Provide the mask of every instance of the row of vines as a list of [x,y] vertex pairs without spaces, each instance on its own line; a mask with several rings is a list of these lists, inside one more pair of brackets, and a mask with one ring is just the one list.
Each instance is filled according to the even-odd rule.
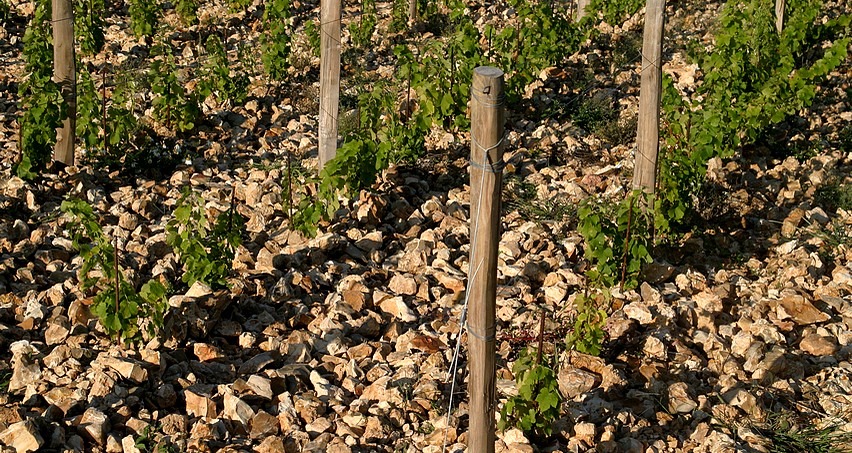
[[[297,190],[290,187],[291,227],[313,236],[320,222],[332,219],[342,200],[374,185],[378,174],[394,162],[414,162],[426,153],[426,138],[436,130],[462,135],[468,131],[469,83],[474,67],[487,64],[499,67],[507,73],[506,96],[509,109],[518,109],[531,98],[528,88],[544,69],[565,64],[571,55],[594,43],[602,21],[619,25],[642,8],[641,0],[591,1],[583,18],[575,21],[571,9],[552,1],[507,0],[510,20],[478,23],[464,0],[420,1],[416,26],[407,23],[407,2],[393,0],[389,19],[381,21],[375,1],[366,0],[347,26],[347,77],[356,82],[349,94],[353,114],[349,125],[341,128],[342,144],[334,158]],[[820,81],[846,59],[850,40],[850,14],[825,20],[822,0],[789,0],[784,28],[777,31],[770,0],[744,0],[725,4],[712,46],[689,48],[689,58],[697,64],[704,79],[689,92],[679,92],[669,77],[664,77],[661,160],[656,200],[645,201],[638,192],[618,202],[590,199],[578,210],[579,230],[586,240],[586,255],[595,266],[589,276],[603,294],[585,296],[591,310],[613,285],[635,287],[643,264],[650,261],[655,237],[673,239],[695,225],[696,203],[710,158],[729,158],[743,147],[764,139],[773,126],[812,104]],[[320,26],[314,18],[296,15],[286,0],[229,0],[230,11],[262,31],[259,49],[247,48],[236,34],[229,34],[218,17],[199,19],[200,2],[183,0],[167,5],[153,1],[133,0],[126,5],[130,28],[144,48],[139,68],[106,78],[111,49],[105,47],[106,5],[102,0],[75,1],[75,31],[78,48],[77,137],[89,160],[121,166],[142,159],[163,162],[156,145],[169,135],[188,139],[205,118],[205,106],[233,107],[247,102],[252,84],[272,84],[296,77],[314,77],[313,61],[302,71],[295,69],[294,36],[306,36],[302,43],[314,57],[318,52]],[[51,2],[38,0],[23,41],[27,76],[20,85],[22,158],[15,169],[20,177],[34,178],[49,167],[56,128],[66,114],[66,107],[52,73]],[[391,77],[380,77],[364,69],[380,44],[391,51],[394,71]],[[595,333],[602,316],[588,316],[576,330]],[[581,348],[593,352],[599,347],[596,334],[577,338]],[[147,87],[154,95],[140,106],[138,92]],[[189,50],[196,60],[188,64],[176,64]],[[179,22],[163,20],[168,7]]]
[[[521,111],[533,96],[530,87],[546,68],[565,66],[572,55],[597,42],[601,22],[619,25],[642,9],[642,0],[591,1],[582,20],[567,5],[545,0],[507,0],[507,20],[478,20],[465,0],[419,1],[416,25],[408,24],[408,1],[391,0],[389,17],[381,17],[375,0],[364,0],[344,28],[347,89],[341,111],[350,112],[345,125],[341,116],[341,144],[335,157],[297,189],[289,185],[290,226],[312,237],[322,222],[332,221],[342,202],[373,186],[381,172],[395,162],[414,163],[426,154],[428,137],[440,132],[463,138],[469,131],[470,80],[475,67],[492,64],[506,72],[506,100],[509,110]],[[820,82],[848,58],[852,14],[826,19],[822,0],[788,0],[784,28],[777,31],[771,0],[741,0],[726,3],[711,46],[688,48],[689,59],[698,65],[701,80],[687,92],[680,91],[668,76],[663,79],[660,166],[655,199],[638,190],[616,201],[590,198],[577,211],[579,233],[584,237],[590,288],[576,299],[576,323],[566,342],[579,351],[598,355],[603,341],[603,327],[612,290],[634,289],[659,240],[673,241],[697,224],[697,204],[711,158],[730,158],[747,146],[766,140],[773,127],[812,105]],[[180,158],[177,145],[163,149],[163,143],[188,145],[212,112],[259,100],[252,89],[262,85],[274,96],[284,83],[315,83],[321,23],[283,0],[229,0],[230,19],[201,14],[205,5],[198,0],[157,1],[128,0],[127,21],[140,49],[130,68],[111,68],[114,48],[106,44],[107,6],[104,0],[75,0],[77,139],[89,162],[112,167],[131,167],[134,162]],[[57,128],[69,111],[53,78],[52,23],[65,18],[52,17],[49,0],[38,0],[23,39],[26,76],[19,87],[21,160],[15,165],[19,177],[33,179],[49,169]],[[87,280],[84,284],[106,286],[94,308],[109,332],[130,340],[138,337],[139,316],[162,322],[166,288],[152,280],[137,294],[119,271],[117,252],[95,222],[90,206],[68,202],[62,209],[76,217],[74,242],[87,261],[85,273],[95,267],[107,270],[104,281]],[[169,228],[169,244],[179,251],[189,279],[226,287],[242,220],[224,216],[201,237],[193,237],[189,225],[205,223],[199,201],[187,192]],[[516,371],[523,394],[504,409],[503,422],[546,436],[559,405],[552,374],[542,367],[540,356],[523,355]],[[385,49],[394,71],[387,78],[367,69],[376,60],[377,49]],[[239,38],[249,27],[260,32],[260,46],[250,47]],[[9,20],[9,5],[0,0],[0,20]],[[310,56],[307,62],[299,61],[298,47]],[[118,304],[119,296],[134,303]]]

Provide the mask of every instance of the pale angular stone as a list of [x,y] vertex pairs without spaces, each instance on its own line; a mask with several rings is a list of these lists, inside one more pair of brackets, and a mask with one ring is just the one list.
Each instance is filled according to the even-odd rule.
[[282,438],[278,436],[271,436],[263,439],[261,443],[253,448],[254,453],[278,453],[286,451],[284,442]]
[[124,378],[139,384],[146,382],[148,379],[148,371],[144,368],[140,362],[126,358],[120,358],[103,355],[98,358],[100,363],[116,371]]
[[215,418],[217,414],[215,402],[207,395],[196,391],[191,388],[189,388],[184,391],[184,395],[186,403],[186,411],[188,415],[196,417],[209,418]]
[[248,427],[255,414],[254,410],[245,402],[230,391],[226,391],[224,394],[224,404],[223,417],[230,420],[241,423],[244,426]]
[[557,378],[559,392],[567,398],[572,399],[595,388],[601,381],[600,376],[581,369],[575,368],[569,364],[560,368]]
[[305,425],[305,430],[309,435],[314,436],[327,432],[330,432],[332,429],[332,424],[327,417],[319,417],[312,422]]
[[200,281],[196,281],[189,289],[185,295],[186,297],[193,298],[199,298],[211,295],[213,290],[205,283]]
[[69,326],[65,325],[66,323],[55,322],[51,323],[45,331],[45,342],[48,346],[57,345],[61,343],[68,337],[69,333]]
[[390,280],[388,288],[394,293],[398,295],[415,295],[417,292],[417,284],[414,278],[412,277],[400,274],[395,274]]
[[665,360],[667,357],[667,349],[664,343],[658,338],[654,336],[649,336],[646,340],[643,348],[643,352],[649,356],[659,360]]
[[776,313],[780,319],[792,319],[797,325],[806,325],[828,321],[831,317],[817,308],[802,296],[794,295],[788,296],[776,302]]
[[262,397],[268,400],[272,400],[273,396],[272,384],[270,379],[260,375],[253,375],[248,378],[247,383],[248,386],[255,395]]
[[251,419],[250,437],[256,439],[264,438],[268,436],[273,436],[279,434],[279,423],[278,418],[264,411],[260,410]]
[[8,386],[8,392],[13,393],[29,388],[38,384],[42,378],[42,371],[37,359],[26,355],[20,355],[17,360],[13,358],[12,374]]
[[242,364],[239,369],[239,374],[255,374],[276,362],[276,361],[280,360],[280,353],[276,350],[274,351],[267,351],[256,355]]
[[224,358],[224,355],[219,348],[214,345],[206,343],[194,343],[193,346],[193,352],[198,359],[203,362],[207,362],[216,360]]
[[690,389],[686,383],[682,382],[677,382],[668,386],[668,406],[669,412],[676,413],[689,413],[696,409],[698,406]]
[[91,439],[100,445],[105,445],[107,436],[111,429],[110,421],[106,414],[94,407],[89,407],[83,414],[80,420],[79,429]]
[[646,325],[652,323],[653,317],[648,307],[643,302],[631,302],[623,307],[623,312],[628,318],[636,321],[643,325]]
[[28,420],[11,424],[6,430],[0,432],[0,441],[7,446],[12,448],[17,453],[25,453],[34,452],[40,449],[45,442],[34,423]]
[[839,347],[837,343],[833,338],[816,334],[815,333],[804,336],[801,341],[799,346],[804,352],[818,357],[829,356],[833,356],[838,351]]
[[593,445],[595,441],[596,431],[596,427],[593,423],[585,422],[581,422],[574,425],[574,437],[578,440],[588,445]]
[[142,453],[140,449],[136,445],[136,437],[132,435],[128,435],[123,438],[121,442],[123,451],[123,453]]
[[401,296],[397,296],[386,299],[380,303],[380,307],[383,311],[404,322],[415,322],[418,318],[414,311],[406,304]]

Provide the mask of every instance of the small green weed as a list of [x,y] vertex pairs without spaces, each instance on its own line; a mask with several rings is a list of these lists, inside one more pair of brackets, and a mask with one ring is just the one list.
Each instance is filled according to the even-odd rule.
[[553,422],[560,416],[561,399],[558,388],[555,370],[541,361],[541,356],[531,348],[524,348],[512,368],[518,388],[518,395],[509,398],[501,410],[501,414],[497,429],[504,430],[510,427],[516,427],[532,437],[539,439],[547,439],[552,433]]
[[585,294],[578,294],[575,299],[576,314],[573,330],[566,336],[566,345],[568,349],[574,349],[582,353],[596,356],[600,354],[605,335],[603,330],[607,317],[606,311],[598,307],[603,304],[598,302],[598,298],[605,300],[609,299],[604,291],[595,298]]
[[524,181],[515,175],[511,175],[506,178],[504,186],[504,206],[509,210],[516,210],[524,219],[542,222],[547,221],[562,221],[570,219],[576,215],[576,211],[572,204],[561,199],[549,199],[541,201],[537,199],[535,185]]
[[838,138],[840,149],[845,153],[852,153],[852,124],[845,126],[839,133]]
[[377,21],[377,15],[376,11],[375,0],[364,0],[361,5],[361,14],[359,20],[351,22],[348,27],[352,41],[356,46],[362,49],[369,49],[372,40],[372,36],[376,29]]
[[228,0],[227,3],[228,3],[230,12],[235,13],[245,11],[253,4],[253,0]]
[[631,143],[636,139],[638,120],[637,115],[631,115],[624,118],[614,118],[608,121],[604,121],[598,124],[594,131],[595,135],[603,139],[613,145],[626,145]]
[[266,73],[275,80],[283,80],[286,76],[290,64],[291,44],[291,33],[289,29],[290,15],[291,17],[289,0],[267,0],[263,17],[264,31],[261,42],[262,61]]
[[183,85],[178,79],[178,72],[170,45],[163,44],[156,47],[153,53],[163,56],[152,61],[149,74],[152,91],[157,95],[152,102],[154,117],[167,128],[181,132],[185,132],[194,129],[201,114],[198,96],[195,92],[187,92]]
[[[73,247],[79,251],[83,264],[80,273],[83,291],[97,287],[98,291],[93,300],[92,311],[98,318],[108,334],[120,338],[128,343],[138,342],[141,338],[139,330],[141,324],[146,325],[149,334],[153,336],[163,325],[164,316],[169,307],[166,298],[166,287],[157,280],[151,280],[144,284],[138,292],[133,284],[127,280],[119,265],[119,251],[106,235],[98,222],[90,205],[81,199],[65,200],[61,205],[61,210],[72,217],[72,222],[68,226],[71,232]],[[99,275],[91,276],[94,270],[99,270]]]
[[177,453],[176,445],[169,441],[167,437],[160,434],[150,425],[149,425],[144,428],[142,433],[135,439],[134,446],[142,453]]
[[60,126],[67,109],[58,85],[53,80],[53,47],[51,43],[51,5],[48,0],[37,1],[33,16],[23,38],[25,67],[29,76],[20,83],[19,90],[23,115],[20,121],[20,148],[22,152],[21,160],[15,167],[16,174],[23,179],[33,179],[52,162],[53,148],[56,142],[56,128]]
[[578,211],[579,221],[578,230],[584,239],[586,256],[595,267],[586,273],[592,282],[603,288],[611,288],[618,282],[623,289],[634,289],[639,283],[638,279],[643,263],[650,263],[651,229],[653,225],[653,214],[644,206],[651,206],[651,201],[646,199],[646,195],[640,191],[635,191],[619,203],[615,203],[596,198],[590,198],[583,203]]
[[304,24],[304,32],[312,53],[315,57],[320,57],[320,50],[321,40],[318,22],[316,19],[308,19]]
[[0,372],[0,392],[6,392],[8,389],[11,380],[12,374],[11,370],[4,370]]
[[827,258],[833,261],[844,253],[843,250],[848,250],[852,245],[852,226],[848,225],[840,219],[835,219],[816,233],[815,236],[823,240],[824,244],[823,250]]
[[814,196],[816,204],[830,211],[836,211],[837,209],[852,210],[852,184],[847,184],[841,183],[836,179],[829,181],[817,188]]
[[840,427],[844,424],[840,421],[834,421],[827,424],[817,423],[797,423],[792,415],[781,413],[772,413],[766,423],[753,425],[753,429],[768,440],[765,445],[771,453],[798,453],[802,452],[815,453],[840,453],[852,451],[852,433],[842,431]]
[[166,242],[174,248],[185,269],[182,280],[187,286],[191,286],[197,281],[202,281],[214,289],[228,288],[227,278],[230,274],[235,253],[241,242],[241,236],[245,219],[235,211],[233,200],[228,211],[217,216],[215,224],[211,226],[207,219],[204,201],[199,194],[186,187],[173,212],[175,217],[166,224]]
[[129,2],[128,10],[131,20],[131,27],[136,37],[142,37],[151,38],[156,32],[159,19],[162,13],[161,6],[158,1],[146,0],[133,0]]
[[175,9],[184,25],[189,26],[198,24],[198,14],[199,4],[198,0],[177,0],[175,4]]
[[589,131],[596,131],[602,124],[618,120],[618,113],[612,106],[610,100],[597,97],[591,97],[581,103],[573,117],[573,121],[575,125]]
[[8,20],[10,16],[10,7],[6,0],[0,0],[0,25],[4,26]]
[[203,74],[198,85],[199,94],[204,97],[214,94],[220,99],[228,99],[234,106],[244,103],[247,95],[250,82],[248,75],[240,68],[232,74],[227,54],[221,39],[215,34],[211,34],[208,38],[205,46],[208,58],[204,66]]

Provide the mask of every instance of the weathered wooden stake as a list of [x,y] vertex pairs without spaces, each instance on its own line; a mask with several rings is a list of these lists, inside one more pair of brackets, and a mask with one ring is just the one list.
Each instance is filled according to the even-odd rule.
[[780,34],[783,30],[785,15],[786,4],[786,0],[776,0],[775,5],[776,27],[778,33]]
[[64,100],[67,106],[67,115],[62,124],[57,130],[57,138],[54,150],[54,160],[61,162],[66,165],[74,165],[74,161],[76,114],[76,79],[74,49],[74,32],[73,28],[74,20],[72,0],[52,0],[52,10],[54,54],[54,81],[59,85]]
[[107,67],[105,62],[102,72],[102,127],[104,135],[103,148],[104,146],[104,155],[109,155],[108,147],[109,143],[108,118],[107,104],[106,91],[107,78],[106,77]]
[[635,157],[633,185],[633,189],[642,189],[649,193],[653,193],[655,189],[659,143],[659,118],[662,83],[662,48],[664,24],[665,0],[647,0],[642,54],[643,58],[641,81],[637,138],[637,149]]
[[485,66],[474,69],[471,92],[471,151],[470,170],[471,192],[471,235],[468,334],[470,378],[469,382],[470,410],[468,452],[493,453],[495,449],[494,413],[495,407],[495,363],[497,252],[500,236],[500,222],[504,112],[504,75],[501,69]]
[[576,22],[579,22],[586,14],[586,8],[589,4],[589,0],[577,0],[577,5]]
[[340,64],[341,0],[321,0],[321,54],[319,120],[319,171],[323,168],[327,162],[335,157],[338,143],[338,124],[340,77]]
[[413,25],[417,20],[417,6],[418,0],[409,0],[409,25]]

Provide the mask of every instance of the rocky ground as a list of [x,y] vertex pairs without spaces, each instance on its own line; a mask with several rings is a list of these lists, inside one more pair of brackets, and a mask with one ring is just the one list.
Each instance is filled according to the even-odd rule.
[[[441,137],[419,165],[391,167],[372,191],[344,204],[338,220],[310,239],[288,229],[286,194],[288,155],[309,171],[315,164],[316,132],[315,85],[284,84],[277,99],[257,82],[246,106],[210,106],[192,152],[172,168],[102,170],[92,163],[68,168],[28,183],[10,173],[16,157],[16,89],[22,69],[19,52],[24,21],[18,16],[2,32],[2,95],[0,208],[0,432],[3,451],[189,451],[432,452],[464,450],[467,437],[466,336],[461,334],[461,363],[451,409],[448,371],[459,336],[469,252],[469,188],[465,184],[466,137]],[[632,165],[632,141],[616,144],[564,117],[510,112],[505,200],[498,281],[498,403],[517,391],[510,369],[519,350],[534,340],[544,311],[547,351],[558,356],[558,382],[565,400],[552,439],[531,441],[515,428],[498,434],[498,451],[709,452],[770,451],[772,435],[831,425],[849,433],[852,396],[852,213],[832,188],[850,180],[852,140],[841,133],[850,124],[851,58],[826,81],[813,108],[784,125],[783,133],[804,152],[753,146],[727,161],[712,161],[701,207],[705,222],[675,246],[659,247],[638,291],[615,292],[600,358],[564,350],[563,338],[575,315],[574,300],[587,287],[582,239],[576,231],[575,205],[591,195],[617,196],[628,186]],[[234,191],[238,211],[249,220],[228,291],[214,291],[200,283],[172,295],[163,333],[129,348],[107,337],[89,310],[92,294],[80,291],[78,258],[58,206],[69,195],[90,201],[110,237],[119,237],[123,265],[140,280],[153,276],[177,283],[181,269],[165,239],[164,228],[184,185],[202,192],[210,212],[224,212]],[[628,122],[638,106],[639,65],[634,58],[642,21],[641,13],[617,29],[602,25],[603,39],[572,58],[571,65],[546,71],[530,92],[532,109],[595,98],[610,101]],[[718,5],[669,6],[670,47],[665,68],[687,90],[700,77],[678,49],[693,39],[706,40]],[[111,18],[110,43],[119,59],[139,56],[118,17]],[[293,78],[309,78],[316,61],[305,55],[306,67]],[[586,86],[571,85],[588,70],[593,73]],[[14,4],[21,16],[33,5]],[[617,52],[625,52],[619,66],[611,63]],[[318,5],[295,4],[305,13]]]

